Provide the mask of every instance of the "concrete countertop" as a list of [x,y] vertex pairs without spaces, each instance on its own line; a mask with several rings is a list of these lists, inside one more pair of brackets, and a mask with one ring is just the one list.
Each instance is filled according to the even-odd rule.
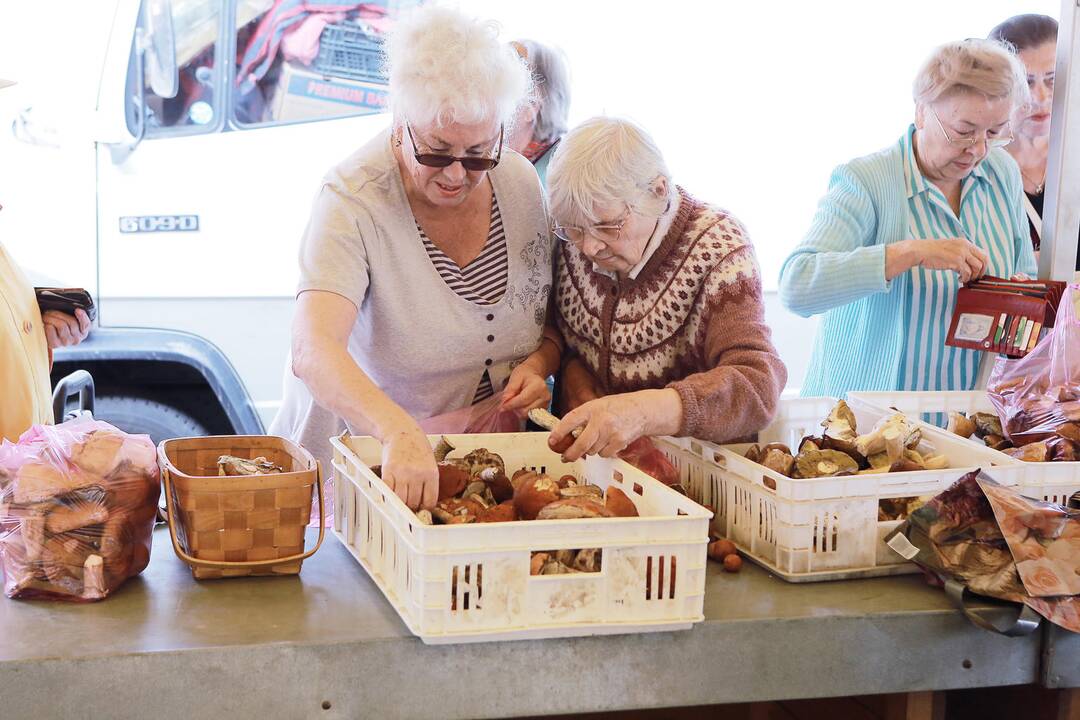
[[944,594],[915,576],[797,585],[785,583],[747,562],[740,574],[726,574],[710,562],[703,622],[684,632],[428,647],[410,633],[363,570],[331,534],[298,576],[196,582],[172,550],[166,529],[156,529],[150,567],[103,602],[88,605],[0,600],[0,714],[5,718],[89,717],[142,718],[258,717],[263,718],[482,718],[1032,683],[1039,679],[1040,634],[1013,640],[976,629],[951,607]]

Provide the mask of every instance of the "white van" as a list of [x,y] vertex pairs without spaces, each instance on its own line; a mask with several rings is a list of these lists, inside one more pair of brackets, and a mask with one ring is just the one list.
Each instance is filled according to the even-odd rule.
[[[378,39],[398,7],[368,3],[364,16],[294,12],[302,3],[279,0],[102,0],[66,4],[63,21],[35,39],[79,60],[63,64],[63,76],[23,78],[0,94],[1,230],[4,243],[37,283],[87,287],[100,305],[99,326],[83,344],[56,353],[53,380],[81,367],[96,378],[98,417],[160,437],[209,433],[261,433],[279,405],[296,276],[296,252],[311,200],[325,171],[387,124],[385,79],[379,76]],[[20,29],[11,20],[6,8],[4,48],[18,47]],[[291,29],[303,41],[280,42],[283,31]]]

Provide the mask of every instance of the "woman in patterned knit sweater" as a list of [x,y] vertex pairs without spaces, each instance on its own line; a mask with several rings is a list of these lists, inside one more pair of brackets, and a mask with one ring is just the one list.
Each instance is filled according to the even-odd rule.
[[557,323],[566,343],[561,380],[561,410],[568,410],[549,440],[554,446],[577,426],[583,430],[565,455],[570,461],[588,453],[612,457],[640,436],[685,435],[720,442],[752,434],[771,421],[787,372],[773,345],[763,315],[760,278],[753,248],[740,223],[724,211],[701,202],[674,185],[658,148],[644,130],[625,120],[604,117],[591,119],[568,133],[556,151],[549,174],[550,205],[559,239],[555,301]]

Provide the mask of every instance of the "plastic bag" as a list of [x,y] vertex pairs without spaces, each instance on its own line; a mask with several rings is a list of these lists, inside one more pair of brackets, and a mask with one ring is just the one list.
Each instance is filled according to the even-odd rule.
[[1054,326],[1029,354],[1019,359],[998,358],[988,383],[988,394],[998,413],[1007,437],[1017,446],[1050,438],[1057,435],[1080,441],[1080,284],[1071,284],[1066,289],[1059,307]]
[[156,449],[148,435],[129,435],[102,421],[78,419],[57,426],[33,426],[16,443],[4,442],[0,449],[0,563],[3,569],[5,595],[15,598],[59,599],[78,602],[100,600],[147,566],[160,491]]
[[[964,476],[949,488],[915,511],[884,542],[929,572],[934,583],[945,585],[951,580],[980,595],[1023,604],[1055,624],[1074,632],[1080,632],[1080,554],[1080,513],[1058,505],[1021,496],[1015,489],[1000,485],[984,472],[974,471]],[[908,542],[897,542],[897,536],[903,536]]]
[[618,457],[663,483],[670,486],[678,485],[680,481],[678,471],[663,452],[659,450],[649,437],[640,437],[618,453]]
[[478,434],[522,431],[525,422],[513,411],[499,410],[504,394],[500,392],[473,405],[421,420],[419,424],[426,434]]

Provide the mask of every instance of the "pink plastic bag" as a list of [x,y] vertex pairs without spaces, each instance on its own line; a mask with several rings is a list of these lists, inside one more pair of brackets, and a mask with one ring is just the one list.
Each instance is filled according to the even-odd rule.
[[511,432],[520,432],[524,426],[524,421],[514,411],[501,411],[499,408],[503,400],[502,392],[473,405],[421,420],[419,424],[426,434],[477,434]]
[[1059,306],[1054,326],[1029,354],[1019,359],[998,358],[988,383],[988,394],[998,412],[1006,435],[1017,446],[1040,441],[1058,435],[1080,441],[1080,285],[1070,284],[1066,289]]
[[618,453],[618,457],[654,478],[669,486],[679,484],[680,480],[677,470],[666,456],[654,443],[649,437],[640,437]]
[[129,435],[104,422],[78,419],[57,426],[34,426],[13,443],[6,441],[0,447],[0,563],[3,569],[5,595],[9,597],[55,599],[83,602],[102,599],[130,577],[139,574],[148,563],[160,488],[156,449],[148,435]]

